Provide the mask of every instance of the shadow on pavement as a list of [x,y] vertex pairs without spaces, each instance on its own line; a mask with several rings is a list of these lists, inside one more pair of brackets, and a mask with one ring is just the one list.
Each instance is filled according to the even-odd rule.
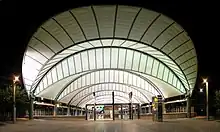
[[0,127],[3,126],[5,126],[7,124],[0,122]]

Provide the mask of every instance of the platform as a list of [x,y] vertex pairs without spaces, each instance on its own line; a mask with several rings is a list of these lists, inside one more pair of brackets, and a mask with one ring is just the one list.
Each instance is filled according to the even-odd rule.
[[87,121],[83,120],[67,121],[51,120],[37,119],[30,121],[22,121],[18,122],[15,124],[8,124],[0,125],[0,132],[40,132],[38,131],[45,132],[62,132],[60,131],[71,132],[105,132],[209,132],[207,131],[214,132],[219,132],[220,128],[220,122],[213,121],[199,120],[195,120],[183,118],[181,119],[172,119],[166,120],[163,122],[154,122],[147,120],[132,120],[124,121],[120,120],[110,121]]

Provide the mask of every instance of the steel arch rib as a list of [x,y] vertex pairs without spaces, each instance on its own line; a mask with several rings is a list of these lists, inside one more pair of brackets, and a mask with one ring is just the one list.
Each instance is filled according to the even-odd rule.
[[[89,96],[93,94],[94,93],[91,93],[87,94],[87,96],[85,96],[78,101],[76,105],[77,106],[85,99],[87,98],[85,97],[91,97]],[[147,103],[139,99],[138,98],[137,96],[133,95],[135,100],[139,102],[145,103]],[[128,94],[129,93],[125,92],[119,90],[115,90],[114,92],[124,93]],[[95,96],[97,97],[111,95],[113,94],[106,94],[104,95]],[[126,97],[124,96],[119,95],[115,95],[115,96],[119,96],[125,98],[126,100]],[[102,90],[100,91],[96,91],[96,93],[103,92]],[[67,105],[73,104],[75,102],[71,102]],[[113,90],[103,90],[106,91],[111,91]],[[128,96],[127,99],[129,100]]]
[[[172,73],[179,79],[177,80],[181,80],[177,74],[166,64],[159,59],[150,54],[147,53],[139,50],[130,48],[128,47],[112,46],[104,46],[100,47],[97,47],[89,48],[76,52],[72,54],[70,54],[63,58],[57,62],[46,71],[41,78],[36,84],[37,85],[33,84],[34,85],[36,86],[33,89],[34,92],[36,88],[37,87],[44,77],[45,76],[46,76],[49,71],[50,71],[57,65],[64,60],[70,57],[71,56],[73,56],[82,52],[91,50],[95,49],[110,48],[114,48],[125,49],[135,51],[151,57],[156,60],[160,62],[161,63],[171,71],[172,71]],[[185,90],[187,91],[186,87],[185,86],[182,81],[180,81],[182,85],[183,85]],[[180,66],[176,64],[174,60],[172,60],[176,65],[179,69],[180,70],[181,70]],[[185,76],[184,72],[182,71],[181,71],[184,76]],[[187,78],[185,77],[186,82],[188,82]],[[127,40],[128,39],[121,39],[123,40]],[[160,52],[162,51],[157,50]],[[168,57],[165,53],[164,54]],[[134,42],[136,41],[132,40],[131,41],[135,41]],[[151,47],[151,48],[155,48],[153,47]],[[76,45],[71,45],[74,46]],[[147,46],[149,46],[150,47],[148,44]],[[188,87],[190,88],[189,85]],[[98,38],[97,40],[99,40]],[[128,40],[129,42],[130,40]],[[80,42],[79,44],[81,44]]]
[[[163,62],[161,61],[157,58],[145,52],[140,51],[138,50],[125,47],[111,46],[106,46],[104,47],[96,47],[83,50],[82,50],[78,52],[73,53],[75,54],[71,54],[61,60],[51,67],[45,74],[45,77],[49,71],[58,64],[67,58],[71,56],[75,56],[74,55],[82,52],[85,51],[96,49],[112,48],[127,49],[129,50],[138,52],[151,57],[153,58],[164,65],[166,67],[174,74],[181,83],[183,86],[186,92],[187,90],[185,87],[185,86],[181,80],[172,69]],[[36,89],[40,82],[40,80],[37,85],[35,87],[33,91],[35,92]],[[43,78],[42,76],[41,81]],[[144,74],[146,74],[145,72]]]
[[[147,101],[151,100],[142,92],[137,88],[135,87],[137,86],[129,86],[129,84],[121,83],[110,82],[107,82],[103,83],[97,83],[92,85],[88,85],[84,87],[82,87],[73,91],[72,91],[68,94],[64,96],[63,98],[65,98],[65,96],[67,96],[75,91],[79,91],[70,99],[69,103],[70,102],[79,94],[83,91],[92,87],[93,86],[95,86],[103,84],[115,84],[124,85],[130,87],[132,89],[136,90],[137,91],[147,99],[145,100],[149,100]],[[142,88],[142,90],[143,90],[148,93],[150,93],[156,96],[156,95]],[[112,89],[110,89],[113,91],[116,91]],[[61,100],[60,98],[59,100]]]
[[[124,103],[128,103],[130,101],[127,99],[123,98],[120,96],[115,96],[115,101],[118,100],[119,100]],[[106,100],[104,99],[111,101],[111,100],[112,99],[107,99],[105,97],[109,97],[108,96],[110,95],[106,96],[98,96],[101,97],[105,98],[101,98],[96,99],[96,104],[98,101],[98,103],[102,101],[102,100]],[[91,100],[88,100],[84,101],[78,105],[78,106],[82,107],[89,102],[93,101]],[[120,97],[120,98],[119,99],[119,97]],[[86,101],[87,101],[87,102],[86,103]],[[113,102],[111,102],[111,103],[112,103]]]
[[[108,102],[113,101],[111,99],[99,98],[97,99],[96,100],[96,104],[101,103],[103,100],[108,101],[110,101]],[[115,102],[116,104],[116,101],[120,101],[124,103],[129,103],[127,102],[129,101],[118,98],[113,99],[115,100]],[[92,100],[87,101],[89,102],[84,102],[79,105],[81,107],[82,107],[86,104],[90,103]],[[116,95],[116,97],[117,97],[117,96]],[[113,102],[111,102],[111,103],[112,103]]]
[[163,96],[164,99],[164,96],[162,92],[160,90],[155,84],[145,77],[143,77],[143,76],[136,73],[134,73],[128,70],[116,69],[118,68],[114,69],[110,68],[112,69],[98,69],[92,70],[89,72],[85,73],[81,75],[76,78],[75,78],[68,83],[68,84],[63,87],[57,95],[55,99],[56,101],[58,99],[61,94],[71,83],[75,81],[81,77],[86,75],[97,71],[108,70],[113,70],[124,71],[137,76],[138,77],[139,77],[147,82],[151,85],[152,85],[155,90],[160,94]]

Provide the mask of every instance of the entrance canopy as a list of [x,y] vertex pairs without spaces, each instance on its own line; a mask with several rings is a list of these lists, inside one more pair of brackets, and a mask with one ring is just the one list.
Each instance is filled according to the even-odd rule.
[[165,98],[185,94],[191,92],[195,85],[197,74],[197,58],[195,49],[193,43],[181,26],[171,19],[159,13],[142,8],[136,7],[112,5],[102,6],[91,6],[73,9],[57,15],[51,18],[41,25],[31,38],[23,59],[22,73],[25,86],[29,94],[54,100],[73,105],[84,107],[86,103],[91,103],[94,98],[92,93],[95,92],[99,103],[111,103],[111,92],[114,90],[117,102],[127,103],[129,101],[128,97],[128,93],[132,91],[134,96],[133,103],[148,103],[154,95],[161,95]]

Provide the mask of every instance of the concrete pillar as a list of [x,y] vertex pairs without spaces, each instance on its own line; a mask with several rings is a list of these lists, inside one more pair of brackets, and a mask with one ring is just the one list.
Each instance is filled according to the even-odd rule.
[[123,105],[121,103],[121,119],[123,119]]
[[129,119],[132,119],[132,107],[130,102],[129,105]]
[[112,101],[113,111],[112,109],[113,113],[113,120],[115,120],[115,110],[114,97],[114,92],[112,92]]
[[148,109],[148,113],[152,113],[151,110],[151,106],[149,105]]
[[142,114],[142,107],[140,105],[140,114]]
[[70,113],[70,107],[67,107],[67,116],[68,116],[72,115]]
[[32,95],[30,98],[30,104],[29,115],[29,119],[32,120],[34,116],[34,97]]
[[[134,109],[134,113],[133,113],[136,117],[137,111],[136,106]],[[132,108],[132,110],[133,110],[133,109]]]
[[84,119],[88,120],[88,111],[87,106],[86,104],[85,110],[85,114],[86,118]]
[[72,108],[72,115],[75,116],[75,110],[76,109]]
[[53,116],[57,116],[57,104],[55,104],[54,107],[53,112]]
[[186,107],[187,113],[187,117],[190,118],[191,118],[191,100],[189,95],[187,98],[187,109]]
[[78,116],[78,111],[76,107],[75,112],[75,116]]
[[139,104],[138,103],[137,112],[138,119],[140,119],[140,110],[141,108]]
[[64,108],[62,106],[62,115],[64,115]]
[[83,110],[81,108],[80,113],[80,115],[83,116]]

